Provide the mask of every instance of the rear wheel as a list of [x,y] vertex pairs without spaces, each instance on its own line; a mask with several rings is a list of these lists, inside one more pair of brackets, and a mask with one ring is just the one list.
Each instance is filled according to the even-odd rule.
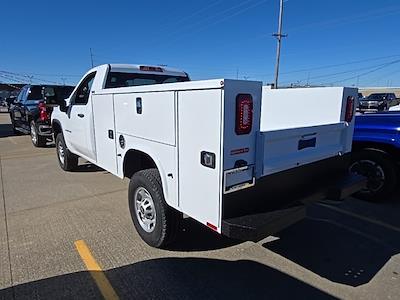
[[37,147],[43,147],[45,146],[47,141],[46,137],[41,136],[38,132],[37,127],[34,121],[32,120],[30,124],[30,130],[31,140],[34,146]]
[[352,163],[350,167],[350,171],[364,176],[368,178],[367,187],[356,194],[358,198],[369,201],[380,202],[384,201],[394,193],[398,179],[397,168],[394,162],[388,154],[380,150],[368,149],[367,149],[352,153]]
[[56,138],[56,146],[57,156],[59,163],[60,167],[65,171],[71,171],[77,167],[78,165],[78,156],[70,152],[66,146],[62,133],[59,133]]
[[143,240],[149,245],[154,247],[161,248],[173,242],[179,229],[179,225],[183,214],[168,206],[164,199],[160,175],[157,169],[147,169],[138,172],[133,175],[130,181],[128,195],[130,212],[132,220],[137,231]]
[[17,130],[14,122],[11,115],[10,116],[12,126],[13,132],[15,135],[20,135],[21,133]]

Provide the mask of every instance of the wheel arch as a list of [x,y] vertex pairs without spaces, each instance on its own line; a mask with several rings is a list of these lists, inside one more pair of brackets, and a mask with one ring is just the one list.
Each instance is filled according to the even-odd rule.
[[382,153],[389,155],[391,159],[399,164],[400,162],[400,149],[395,147],[391,144],[382,143],[374,142],[357,142],[353,143],[353,152],[356,152],[364,150],[374,151]]
[[52,128],[54,136],[54,140],[60,132],[61,134],[62,132],[62,128],[61,123],[57,120],[53,120],[52,123]]
[[156,168],[160,174],[161,182],[165,200],[169,206],[175,207],[174,203],[171,203],[168,191],[167,177],[164,169],[160,160],[158,160],[154,154],[149,151],[136,149],[131,148],[124,153],[122,167],[123,173],[123,177],[131,178],[132,175],[137,172],[145,169]]

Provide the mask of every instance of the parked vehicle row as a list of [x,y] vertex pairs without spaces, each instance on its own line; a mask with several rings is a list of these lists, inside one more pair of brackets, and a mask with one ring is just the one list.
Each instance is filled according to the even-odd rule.
[[[47,141],[53,139],[50,118],[53,108],[50,103],[46,103],[45,98],[49,96],[53,96],[57,93],[60,97],[65,98],[69,96],[73,89],[73,86],[40,85],[26,85],[21,90],[17,97],[10,104],[9,113],[14,133],[19,134],[30,134],[33,145],[37,147],[41,147],[46,145]],[[46,94],[43,93],[46,88]]]
[[398,104],[396,97],[394,93],[374,93],[364,98],[363,96],[361,99],[359,94],[359,110],[362,112],[370,112],[383,111],[387,111],[390,107]]
[[7,108],[7,112],[8,111],[12,103],[15,101],[16,97],[17,96],[12,95],[8,97],[6,97],[3,99],[1,99],[0,105]]

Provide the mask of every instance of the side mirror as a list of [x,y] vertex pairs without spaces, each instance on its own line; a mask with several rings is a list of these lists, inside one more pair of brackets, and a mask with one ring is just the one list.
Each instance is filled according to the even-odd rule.
[[66,102],[63,98],[59,98],[58,96],[55,88],[50,86],[46,86],[48,87],[43,87],[42,91],[42,95],[46,106],[50,107],[54,107],[59,106],[59,107],[61,111],[65,112],[67,111],[67,107]]
[[67,112],[68,108],[65,100],[64,99],[59,101],[60,102],[59,107],[60,111],[65,112],[63,113]]

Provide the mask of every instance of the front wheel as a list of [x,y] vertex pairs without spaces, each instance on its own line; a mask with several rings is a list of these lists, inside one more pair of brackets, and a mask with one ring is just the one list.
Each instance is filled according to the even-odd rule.
[[30,132],[32,144],[36,147],[43,147],[45,146],[47,141],[46,137],[41,136],[38,132],[37,127],[34,121],[32,120],[30,124]]
[[367,177],[367,187],[356,194],[355,196],[364,200],[376,202],[382,202],[392,195],[396,188],[398,179],[398,171],[394,162],[388,154],[380,150],[368,149],[367,149],[352,153],[352,163],[350,167],[350,171]]
[[61,168],[65,171],[71,171],[74,169],[78,166],[78,156],[77,156],[69,151],[65,143],[65,141],[62,133],[59,133],[56,138],[56,148],[58,161]]
[[167,205],[164,198],[163,193],[160,175],[157,169],[147,169],[138,172],[133,175],[130,181],[128,194],[130,214],[135,227],[142,239],[149,245],[157,248],[161,248],[173,242],[179,229],[179,226],[182,214]]

